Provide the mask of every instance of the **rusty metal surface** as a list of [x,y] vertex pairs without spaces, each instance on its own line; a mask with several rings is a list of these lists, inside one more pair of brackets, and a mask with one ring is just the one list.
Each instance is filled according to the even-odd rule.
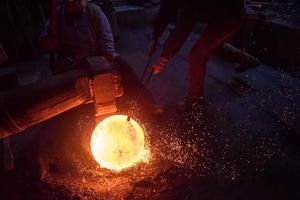
[[115,76],[111,73],[98,74],[89,79],[82,71],[72,71],[58,76],[52,77],[37,84],[19,88],[15,90],[0,94],[1,106],[0,127],[0,138],[22,131],[29,127],[51,118],[73,108],[85,103],[95,102],[96,116],[114,113],[117,109],[115,101],[117,86],[116,87]]
[[116,91],[115,84],[115,79],[113,75],[114,74],[100,74],[93,79],[92,82],[94,94],[94,99],[96,116],[103,115],[116,112],[117,110],[116,104],[115,101],[115,89]]
[[[1,125],[12,134],[20,132],[26,128],[46,120],[81,104],[89,100],[91,97],[88,92],[88,80],[81,72],[77,71],[45,80],[38,84],[21,88],[5,93],[1,95]],[[1,133],[1,138],[8,134],[3,135]]]

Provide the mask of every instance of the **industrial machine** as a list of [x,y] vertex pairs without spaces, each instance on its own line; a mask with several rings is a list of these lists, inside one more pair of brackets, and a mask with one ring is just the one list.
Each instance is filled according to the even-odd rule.
[[92,65],[87,68],[87,71],[74,70],[67,73],[51,77],[49,79],[43,80],[37,83],[0,94],[0,138],[4,138],[13,134],[18,133],[30,127],[60,114],[77,106],[84,104],[93,103],[95,106],[95,117],[97,118],[115,113],[117,110],[115,98],[123,95],[120,76],[117,73],[113,71],[103,57],[95,57],[88,60],[92,63],[97,63],[97,66]]

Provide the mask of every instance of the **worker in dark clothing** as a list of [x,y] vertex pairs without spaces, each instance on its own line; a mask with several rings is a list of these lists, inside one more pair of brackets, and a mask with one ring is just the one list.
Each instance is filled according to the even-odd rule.
[[236,60],[240,63],[239,70],[244,71],[259,64],[259,60],[244,52],[224,42],[238,30],[245,17],[245,6],[243,0],[213,0],[207,1],[185,0],[162,0],[161,5],[154,27],[149,53],[153,53],[157,42],[169,23],[179,14],[174,32],[170,36],[164,45],[162,54],[159,59],[152,67],[154,74],[161,72],[167,64],[170,59],[177,53],[191,32],[196,22],[205,23],[206,27],[201,36],[189,54],[188,58],[189,66],[189,85],[188,94],[178,106],[178,111],[184,111],[192,109],[193,107],[202,103],[203,97],[203,87],[206,69],[206,65],[211,55],[215,53],[217,55],[230,57]]
[[141,88],[143,92],[140,99],[140,103],[151,113],[155,113],[156,114],[161,112],[161,108],[155,105],[153,97],[150,93],[142,84],[139,80],[134,71],[126,61],[115,51],[113,35],[110,25],[106,17],[99,7],[94,4],[85,2],[87,0],[65,0],[63,5],[58,8],[57,17],[57,36],[49,36],[50,28],[48,26],[42,35],[40,42],[41,49],[46,52],[57,52],[57,60],[55,64],[52,68],[54,74],[62,73],[74,69],[87,69],[88,67],[87,58],[94,56],[103,56],[108,62],[112,63],[114,67],[121,76],[125,94],[130,98],[134,99]]

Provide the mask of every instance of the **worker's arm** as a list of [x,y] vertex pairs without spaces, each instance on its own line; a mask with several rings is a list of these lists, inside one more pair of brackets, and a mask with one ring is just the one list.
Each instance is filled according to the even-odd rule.
[[188,37],[191,33],[195,23],[195,17],[193,16],[189,13],[183,13],[179,19],[177,25],[176,23],[176,28],[173,33],[170,34],[170,36],[165,43],[163,49],[163,53],[162,51],[161,57],[168,59],[168,60],[172,58],[180,49]]
[[118,54],[115,51],[113,34],[108,20],[104,13],[101,11],[98,12],[97,20],[98,26],[96,27],[97,29],[97,44],[102,54],[108,61],[112,61]]
[[168,24],[176,17],[179,7],[179,5],[178,0],[162,0],[161,3],[159,11],[154,23],[153,28],[152,38],[156,40],[158,40],[161,36],[165,30]]
[[[166,42],[161,56],[162,57],[168,60],[174,56],[180,49],[185,41],[188,37],[192,31],[193,27],[196,22],[197,18],[201,11],[201,5],[204,4],[200,1],[196,1],[195,8],[190,5],[182,9],[182,12],[179,19],[175,30]],[[221,5],[220,8],[213,8],[212,12],[223,12],[223,15],[217,13],[216,16],[221,16],[229,20],[238,19],[242,18],[244,9],[244,0],[233,0],[227,1],[223,0],[219,5]],[[206,15],[210,15],[207,12]],[[225,20],[220,18],[219,20]]]
[[167,64],[168,62],[180,49],[192,31],[193,28],[196,21],[196,18],[193,16],[188,12],[184,13],[183,12],[181,16],[179,19],[174,32],[173,32],[165,43],[162,54],[161,54],[160,58],[157,63],[155,63],[152,67],[152,69],[155,74],[161,72]]
[[158,13],[158,14],[153,25],[153,31],[149,47],[149,53],[150,55],[154,53],[156,51],[156,47],[158,40],[164,32],[165,31],[167,26],[177,15],[177,13],[179,9],[179,1],[177,0],[162,0],[161,3]]

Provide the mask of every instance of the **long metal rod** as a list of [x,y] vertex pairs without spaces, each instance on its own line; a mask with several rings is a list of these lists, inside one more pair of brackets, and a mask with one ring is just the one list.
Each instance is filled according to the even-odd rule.
[[144,88],[142,88],[140,89],[136,99],[137,102],[139,100],[142,94],[142,91],[145,87],[146,89],[146,87],[150,81],[153,75],[153,72],[151,72],[146,80],[144,84]]
[[[151,79],[153,75],[153,71],[151,71],[150,75],[149,75],[144,84],[143,84],[145,76],[150,64],[152,59],[153,53],[149,54],[148,55],[148,59],[144,68],[144,69],[141,79],[140,78],[141,86],[137,96],[136,101],[138,101],[139,100],[143,90],[145,89],[143,88],[146,88]],[[130,121],[131,117],[130,118],[130,113],[132,110],[133,104],[129,109],[129,113],[127,119],[127,121]]]
[[144,69],[142,76],[140,80],[142,82],[143,82],[145,75],[149,66],[151,62],[153,53],[149,53],[151,54],[148,54],[148,58],[145,66]]

